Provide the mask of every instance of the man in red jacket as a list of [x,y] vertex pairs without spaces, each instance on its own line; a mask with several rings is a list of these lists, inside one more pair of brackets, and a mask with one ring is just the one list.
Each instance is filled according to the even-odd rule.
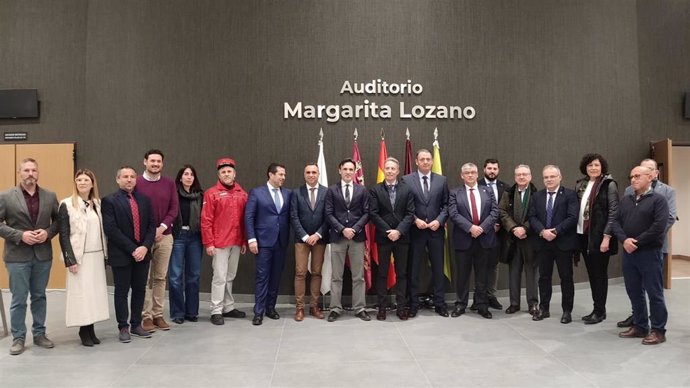
[[236,181],[235,161],[230,158],[222,158],[217,161],[216,166],[218,170],[218,183],[205,191],[201,217],[202,242],[208,255],[212,257],[213,276],[211,290],[211,323],[218,325],[224,325],[224,317],[237,318],[244,318],[247,314],[234,308],[234,299],[232,293],[232,284],[237,272],[240,253],[244,254],[247,248],[244,233],[243,217],[248,195]]

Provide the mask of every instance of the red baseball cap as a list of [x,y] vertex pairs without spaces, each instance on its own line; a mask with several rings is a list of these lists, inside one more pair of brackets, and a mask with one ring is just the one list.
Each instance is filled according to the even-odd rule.
[[235,162],[233,159],[229,158],[221,158],[217,160],[216,165],[217,169],[221,169],[221,168],[229,166],[233,168],[235,168]]

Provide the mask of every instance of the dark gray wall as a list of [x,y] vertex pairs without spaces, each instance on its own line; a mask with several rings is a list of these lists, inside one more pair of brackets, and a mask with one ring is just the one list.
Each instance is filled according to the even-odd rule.
[[[204,187],[215,181],[213,162],[218,156],[231,155],[238,161],[238,181],[248,189],[263,183],[267,164],[274,160],[287,164],[289,188],[300,184],[303,163],[316,158],[319,127],[325,131],[325,150],[331,182],[337,178],[336,162],[351,155],[352,130],[358,128],[367,184],[375,181],[379,129],[384,128],[389,154],[402,159],[406,126],[410,128],[414,148],[431,147],[433,129],[438,126],[444,170],[454,187],[460,163],[494,157],[501,159],[504,180],[512,181],[512,166],[520,162],[533,165],[536,184],[541,187],[540,167],[550,162],[562,166],[565,184],[572,185],[579,175],[577,166],[583,153],[595,151],[604,154],[622,185],[630,167],[647,154],[649,140],[668,137],[687,142],[688,121],[681,117],[682,91],[690,89],[690,3],[683,1],[440,1],[124,1],[64,0],[60,2],[0,0],[0,88],[38,88],[43,105],[40,121],[0,121],[3,131],[27,130],[31,142],[78,142],[78,166],[92,168],[100,178],[103,193],[114,190],[114,169],[123,164],[141,165],[144,151],[152,146],[166,151],[166,173],[172,176],[184,162],[197,166]],[[343,120],[336,124],[313,120],[283,119],[283,103],[328,104],[361,104],[364,99],[393,106],[394,118],[389,120]],[[342,81],[365,82],[378,78],[391,82],[412,80],[425,86],[422,96],[339,96]],[[401,120],[396,117],[399,100],[410,104],[471,105],[478,111],[474,120]],[[253,293],[253,258],[247,254],[241,261],[236,291],[240,293]],[[282,294],[292,294],[293,255],[291,251],[281,287]],[[202,282],[208,290],[211,263],[206,260]],[[610,276],[620,276],[620,261],[613,259]],[[587,278],[582,265],[575,273],[579,282]],[[500,280],[501,289],[508,284],[504,275]]]

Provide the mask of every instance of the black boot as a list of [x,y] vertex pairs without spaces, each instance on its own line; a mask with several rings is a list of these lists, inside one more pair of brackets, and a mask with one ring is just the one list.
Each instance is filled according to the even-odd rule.
[[88,331],[91,339],[94,344],[100,344],[101,342],[96,336],[95,334],[94,325],[92,324],[88,326]]
[[83,346],[92,347],[94,346],[94,342],[93,342],[89,333],[88,326],[81,326],[79,331],[79,335]]

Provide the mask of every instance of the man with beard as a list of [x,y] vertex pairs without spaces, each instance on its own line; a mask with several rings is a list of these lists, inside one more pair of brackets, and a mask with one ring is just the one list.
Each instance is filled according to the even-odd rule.
[[[497,287],[499,269],[498,266],[500,256],[504,248],[503,243],[506,237],[506,232],[502,230],[500,220],[497,221],[493,228],[497,234],[498,240],[498,244],[489,255],[495,256],[496,260],[491,260],[491,267],[487,269],[488,273],[487,291],[489,303],[489,307],[500,311],[503,307],[495,296]],[[494,195],[494,201],[498,204],[507,186],[504,182],[498,179],[500,171],[500,165],[498,160],[494,158],[490,158],[485,160],[483,169],[484,175],[483,179],[478,180],[478,185],[490,188]],[[475,303],[469,308],[475,311]]]
[[171,326],[163,319],[163,314],[168,268],[173,245],[172,226],[177,217],[179,208],[179,201],[176,184],[173,180],[162,175],[164,156],[160,150],[152,149],[145,153],[143,163],[145,167],[143,174],[137,177],[137,191],[148,197],[152,207],[156,227],[155,240],[152,250],[152,259],[150,265],[149,278],[147,284],[142,316],[143,320],[142,327],[149,332],[154,332],[157,328],[161,330],[169,330]]
[[58,204],[55,193],[38,186],[39,171],[37,161],[27,157],[20,164],[18,169],[19,185],[0,194],[0,235],[5,241],[3,258],[7,269],[12,299],[10,309],[10,323],[13,340],[10,350],[10,355],[20,355],[24,350],[26,331],[25,319],[27,304],[27,296],[31,295],[31,309],[33,321],[32,330],[34,344],[44,348],[53,348],[55,344],[46,337],[45,323],[47,304],[45,291],[48,283],[52,261],[51,239],[58,233]]

